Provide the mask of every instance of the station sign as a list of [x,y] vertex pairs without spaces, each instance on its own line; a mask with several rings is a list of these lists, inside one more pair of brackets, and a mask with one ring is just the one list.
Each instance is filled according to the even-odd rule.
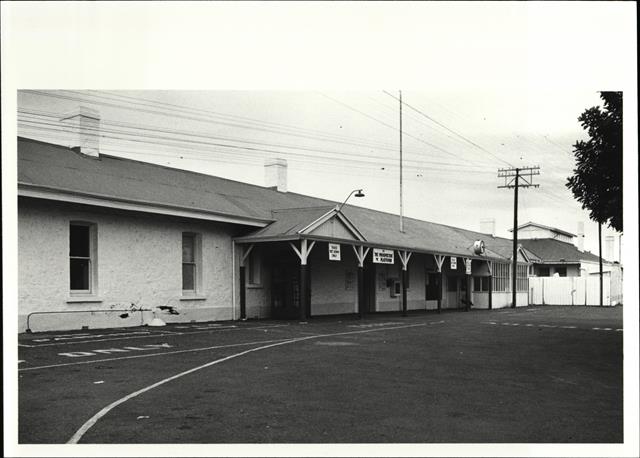
[[450,257],[450,266],[451,270],[457,270],[457,258],[455,257]]
[[392,250],[373,248],[373,263],[388,264],[394,264],[394,251]]
[[469,275],[471,274],[471,259],[466,259],[465,262],[466,274]]
[[341,252],[340,248],[341,248],[340,244],[336,244],[330,243],[328,245],[329,260],[336,261],[340,261],[341,259]]

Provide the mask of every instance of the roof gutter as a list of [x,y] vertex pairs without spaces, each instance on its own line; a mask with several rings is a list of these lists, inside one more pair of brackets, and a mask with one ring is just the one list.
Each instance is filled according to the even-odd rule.
[[[257,237],[245,236],[237,237],[233,239],[236,243],[255,243],[284,242],[304,239],[308,240],[335,243],[339,243],[349,245],[395,250],[404,250],[422,254],[437,255],[443,255],[453,257],[459,257],[484,261],[510,262],[510,260],[501,257],[499,258],[486,256],[482,257],[478,255],[454,253],[435,250],[428,250],[412,247],[384,244],[374,242],[344,239],[314,235],[309,235],[295,234],[291,235]],[[519,263],[523,265],[529,263]]]

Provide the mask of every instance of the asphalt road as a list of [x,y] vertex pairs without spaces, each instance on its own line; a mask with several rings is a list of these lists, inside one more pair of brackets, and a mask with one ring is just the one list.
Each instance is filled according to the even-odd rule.
[[203,443],[546,443],[614,443],[623,441],[622,356],[622,308],[546,307],[413,315],[378,315],[360,320],[356,318],[311,319],[307,324],[271,321],[207,323],[71,332],[24,334],[19,336],[19,443],[29,443]]

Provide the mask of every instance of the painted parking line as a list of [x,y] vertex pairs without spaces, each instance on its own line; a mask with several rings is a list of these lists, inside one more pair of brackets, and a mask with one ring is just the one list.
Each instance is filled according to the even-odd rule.
[[612,331],[621,332],[624,330],[622,328],[600,327],[584,328],[580,328],[576,326],[572,325],[555,325],[542,323],[538,324],[532,323],[518,323],[506,322],[486,321],[480,323],[485,324],[493,325],[512,326],[521,326],[528,327],[549,328],[572,329],[594,330],[597,331]]
[[[220,345],[172,351],[165,351],[157,353],[147,353],[107,358],[86,360],[69,362],[30,367],[19,368],[18,371],[22,372],[70,366],[91,364],[115,361],[131,359],[146,358],[161,356],[221,349],[254,345],[266,344],[291,340],[291,337],[287,338],[273,339]],[[374,328],[376,329],[352,331],[337,334],[335,335],[348,334],[352,334],[363,333],[371,331],[381,331],[394,329],[427,325],[427,323],[419,323],[400,327]],[[319,334],[313,334],[314,337]]]
[[[196,331],[176,332],[177,331],[160,330],[152,332],[147,330],[145,335],[133,335],[122,337],[118,337],[99,339],[95,339],[79,341],[43,343],[36,345],[18,344],[19,347],[36,348],[50,346],[72,345],[86,343],[112,341],[127,339],[137,339],[153,337],[172,336],[179,336],[189,334],[193,334],[210,333],[218,331],[239,330],[260,330],[283,327],[289,326],[289,324],[280,324],[278,325],[274,325],[238,327],[230,327],[224,328],[216,327],[200,329],[195,327]],[[118,335],[118,333],[110,334],[111,335]]]
[[133,351],[147,351],[165,348],[172,348],[173,346],[167,343],[163,343],[161,344],[150,344],[139,346],[114,347],[102,349],[93,349],[89,351],[62,352],[57,354],[60,356],[69,357],[73,358],[95,356],[100,354],[125,353]]
[[426,322],[402,326],[375,328],[327,334],[320,334],[311,336],[295,338],[273,343],[250,349],[222,358],[211,361],[207,363],[179,373],[136,391],[108,405],[93,416],[83,424],[67,442],[69,444],[77,444],[87,431],[95,425],[98,420],[99,420],[116,407],[127,401],[164,384],[203,369],[236,358],[255,352],[278,346],[319,338],[366,333],[397,329],[403,329],[426,325]]
[[[95,338],[87,340],[70,341],[58,342],[40,343],[36,345],[18,344],[20,347],[36,348],[52,346],[73,345],[87,343],[133,339],[168,336],[177,336],[183,334],[178,332],[165,331],[137,333],[119,337]],[[114,335],[122,335],[117,333],[112,334],[103,334],[95,335],[95,337],[100,337]]]

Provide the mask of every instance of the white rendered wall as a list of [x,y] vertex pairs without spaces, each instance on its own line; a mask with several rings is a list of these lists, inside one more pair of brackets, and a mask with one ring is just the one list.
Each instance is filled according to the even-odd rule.
[[[55,329],[79,329],[83,326],[96,327],[127,326],[139,325],[153,317],[149,314],[131,313],[128,318],[120,318],[118,313],[91,313],[92,310],[129,308],[132,302],[139,307],[154,309],[164,305],[174,306],[179,315],[157,312],[164,321],[185,321],[226,320],[232,318],[231,248],[232,226],[220,223],[202,222],[129,212],[119,212],[33,199],[20,199],[18,215],[18,286],[20,331],[26,328],[26,317],[30,312],[79,310],[87,313],[56,315],[33,315],[30,326],[34,332]],[[69,288],[69,221],[84,221],[97,224],[97,257],[98,283],[95,296],[90,303],[71,298]],[[201,283],[196,300],[183,297],[181,265],[182,245],[182,232],[194,232],[201,235],[202,247]]]

